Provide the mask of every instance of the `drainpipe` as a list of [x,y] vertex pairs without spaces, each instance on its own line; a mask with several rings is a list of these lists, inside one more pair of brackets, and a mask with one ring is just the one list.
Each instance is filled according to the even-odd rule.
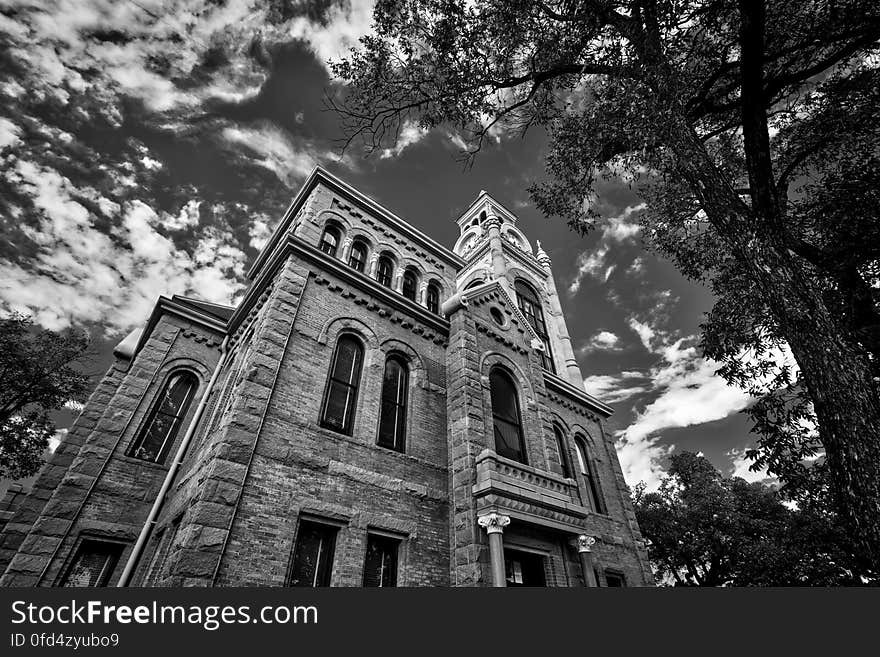
[[151,509],[118,582],[116,587],[126,587],[139,561],[145,545],[155,525],[164,502],[187,451],[189,445],[206,406],[209,395],[226,360],[229,335],[226,335],[221,345],[221,355],[196,409],[192,420],[182,440]]

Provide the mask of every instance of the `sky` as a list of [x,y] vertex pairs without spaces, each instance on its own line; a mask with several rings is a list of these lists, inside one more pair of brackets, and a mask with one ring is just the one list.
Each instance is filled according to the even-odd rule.
[[[597,205],[606,220],[600,228],[582,239],[558,219],[546,219],[533,207],[525,188],[544,175],[545,135],[536,129],[523,137],[499,133],[468,169],[460,162],[460,138],[446,128],[428,132],[409,125],[394,145],[367,158],[354,148],[340,154],[341,133],[336,114],[325,109],[325,97],[345,94],[344,86],[332,77],[326,61],[343,56],[371,26],[371,1],[336,2],[177,0],[0,0],[0,305],[0,312],[24,311],[47,329],[84,328],[91,333],[95,355],[88,366],[96,381],[112,361],[112,348],[134,327],[144,323],[159,295],[186,294],[221,303],[235,303],[247,285],[243,275],[313,166],[323,166],[450,248],[459,234],[455,220],[483,188],[516,213],[524,233],[548,252],[587,390],[616,409],[609,422],[627,482],[656,487],[672,450],[703,452],[721,472],[757,481],[765,474],[750,472],[743,451],[754,442],[742,411],[752,400],[714,374],[719,365],[701,358],[698,347],[699,326],[713,302],[709,291],[687,280],[643,244],[638,221],[644,204],[622,179],[602,182]],[[57,415],[62,430],[75,419],[75,408]]]

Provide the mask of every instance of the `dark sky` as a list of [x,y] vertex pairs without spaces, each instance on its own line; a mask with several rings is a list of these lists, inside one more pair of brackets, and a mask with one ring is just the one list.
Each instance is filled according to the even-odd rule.
[[[265,2],[66,0],[51,7],[3,5],[0,27],[0,309],[26,311],[47,328],[85,327],[91,332],[98,355],[91,367],[96,373],[110,364],[112,347],[133,327],[144,323],[159,294],[183,293],[225,303],[235,302],[244,288],[243,274],[311,168],[319,163],[450,248],[457,236],[456,217],[483,188],[518,214],[521,229],[549,252],[587,389],[617,409],[611,423],[628,482],[656,484],[669,449],[703,451],[722,471],[760,480],[761,474],[749,473],[741,452],[751,441],[742,411],[749,399],[714,375],[717,365],[701,358],[696,347],[699,324],[712,301],[708,291],[689,282],[643,247],[638,226],[641,201],[623,180],[603,182],[598,202],[606,223],[584,239],[535,211],[525,189],[543,175],[544,135],[537,130],[523,137],[500,132],[468,170],[459,162],[458,136],[447,130],[424,131],[410,125],[394,146],[367,159],[353,148],[339,157],[337,115],[323,109],[324,95],[344,93],[323,62],[342,53],[370,28],[370,3]],[[60,427],[72,422],[74,413],[59,414]]]

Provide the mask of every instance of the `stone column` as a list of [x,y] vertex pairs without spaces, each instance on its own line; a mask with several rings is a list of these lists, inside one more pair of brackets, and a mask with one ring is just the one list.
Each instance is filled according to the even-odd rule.
[[503,252],[503,244],[500,229],[501,221],[497,215],[488,213],[492,209],[487,207],[487,218],[484,225],[488,233],[489,243],[489,252],[492,268],[492,275],[493,279],[498,280],[509,293],[511,292],[507,275],[507,262]]
[[576,541],[576,545],[582,568],[585,585],[588,587],[598,587],[595,575],[591,549],[596,540],[593,536],[582,534],[577,537]]
[[494,512],[478,517],[478,524],[485,529],[489,539],[490,557],[493,582],[493,587],[506,587],[506,578],[503,545],[503,530],[511,521],[509,516]]
[[347,264],[349,260],[350,251],[353,243],[353,239],[351,237],[347,237],[344,241],[342,247],[341,255],[340,259]]
[[[558,342],[553,352],[562,359],[564,366],[564,372],[570,382],[579,388],[583,388],[583,378],[577,362],[565,320],[551,267],[551,261],[538,240],[536,257],[547,273],[546,285],[550,304],[550,313],[556,331]],[[564,373],[560,371],[560,377]]]
[[369,268],[369,273],[370,277],[375,279],[377,271],[377,266],[379,255],[378,253],[373,253],[370,259]]

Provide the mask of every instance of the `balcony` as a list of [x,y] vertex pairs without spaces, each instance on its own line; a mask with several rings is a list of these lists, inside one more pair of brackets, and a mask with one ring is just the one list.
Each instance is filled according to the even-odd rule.
[[576,483],[572,480],[500,456],[487,448],[476,458],[476,481],[472,489],[478,510],[489,509],[501,510],[512,515],[528,516],[531,521],[567,528],[574,525],[579,526],[590,511],[581,504]]

